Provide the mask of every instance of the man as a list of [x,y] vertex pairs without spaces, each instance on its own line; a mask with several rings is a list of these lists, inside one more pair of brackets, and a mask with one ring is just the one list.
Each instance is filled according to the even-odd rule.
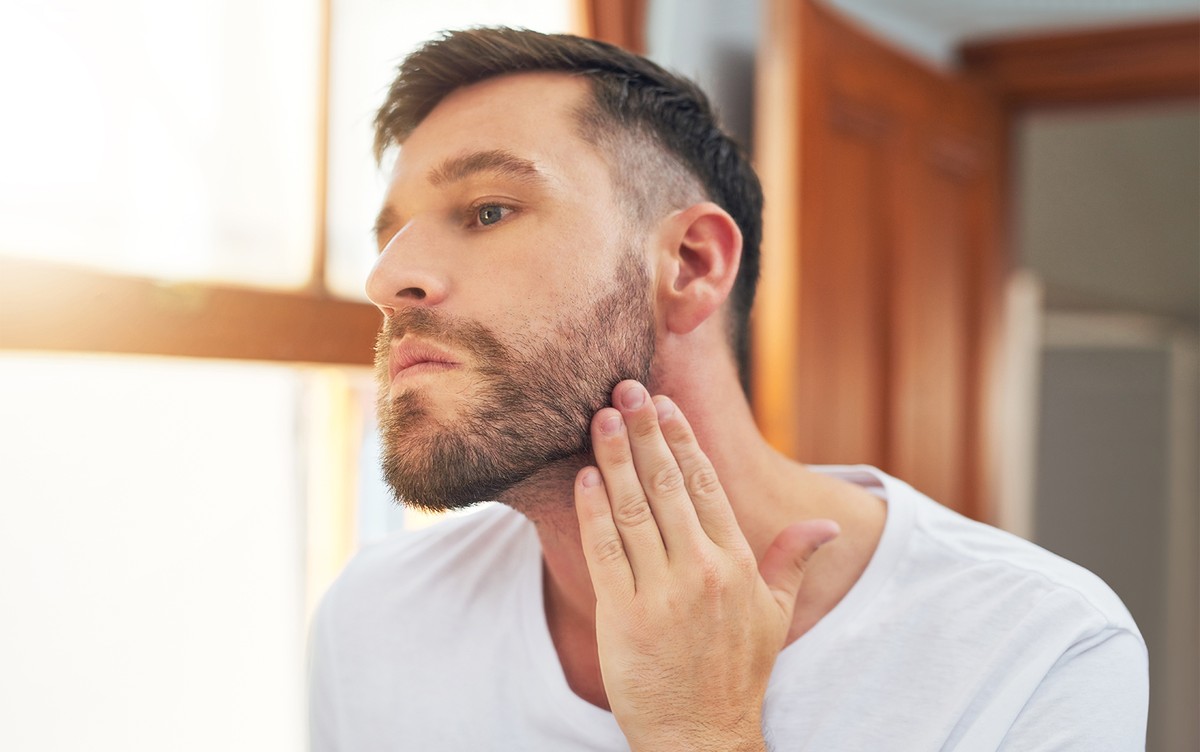
[[718,127],[702,92],[645,60],[596,42],[503,28],[450,33],[407,58],[376,121],[378,153],[400,147],[376,230],[380,254],[367,291],[386,316],[377,357],[384,474],[402,502],[432,509],[459,509],[493,498],[503,503],[371,546],[353,561],[323,602],[313,633],[312,730],[317,750],[717,750],[1136,749],[1144,743],[1147,686],[1145,644],[1119,600],[1096,577],[1029,544],[954,514],[872,467],[804,467],[773,452],[758,433],[739,383],[757,268],[762,193],[747,160]]

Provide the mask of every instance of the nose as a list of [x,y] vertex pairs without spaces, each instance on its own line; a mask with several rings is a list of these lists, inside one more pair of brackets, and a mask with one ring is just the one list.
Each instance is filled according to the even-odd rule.
[[397,309],[410,306],[436,306],[444,300],[449,285],[444,272],[431,261],[438,256],[429,242],[423,242],[416,227],[411,224],[396,233],[381,252],[366,282],[366,291],[369,299],[386,315],[391,316]]

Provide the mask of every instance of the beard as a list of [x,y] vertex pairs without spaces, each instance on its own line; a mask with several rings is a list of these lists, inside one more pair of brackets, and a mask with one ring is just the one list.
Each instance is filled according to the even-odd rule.
[[[610,403],[612,389],[624,378],[648,382],[654,354],[655,330],[649,275],[639,256],[629,252],[620,265],[614,288],[585,309],[560,321],[545,341],[504,343],[493,331],[479,322],[454,319],[431,309],[417,306],[400,309],[381,328],[376,349],[376,371],[379,383],[378,417],[382,444],[382,475],[399,503],[430,511],[460,509],[495,498],[544,469],[578,458],[591,457],[590,426],[594,413]],[[444,422],[432,416],[426,396],[413,388],[389,398],[388,355],[392,340],[409,333],[463,352],[476,384],[461,395],[462,402],[453,417]]]

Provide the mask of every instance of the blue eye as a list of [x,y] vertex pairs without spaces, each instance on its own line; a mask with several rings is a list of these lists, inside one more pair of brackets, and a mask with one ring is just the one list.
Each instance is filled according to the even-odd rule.
[[508,209],[500,205],[494,204],[488,204],[480,206],[476,210],[476,218],[480,224],[485,226],[494,224],[502,219]]

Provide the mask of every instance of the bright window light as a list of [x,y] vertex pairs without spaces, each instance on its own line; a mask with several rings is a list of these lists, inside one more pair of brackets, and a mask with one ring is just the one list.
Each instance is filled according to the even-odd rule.
[[299,750],[305,748],[305,615],[350,551],[353,521],[336,508],[352,509],[361,419],[355,406],[370,383],[370,371],[164,358],[4,354],[0,361],[0,598],[6,615],[0,622],[0,749],[115,752]]
[[0,4],[0,95],[5,113],[0,150],[0,253],[167,279],[222,280],[268,287],[299,287],[310,277],[316,229],[320,65],[320,0],[174,0],[170,2],[69,0],[19,1]]

